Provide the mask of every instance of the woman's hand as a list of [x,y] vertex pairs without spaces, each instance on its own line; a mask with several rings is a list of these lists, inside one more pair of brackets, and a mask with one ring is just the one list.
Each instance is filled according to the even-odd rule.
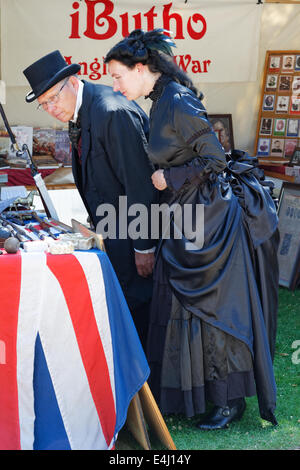
[[152,182],[156,189],[161,190],[161,191],[167,188],[167,184],[165,179],[164,176],[164,170],[161,169],[156,171],[152,174],[151,180],[152,178]]

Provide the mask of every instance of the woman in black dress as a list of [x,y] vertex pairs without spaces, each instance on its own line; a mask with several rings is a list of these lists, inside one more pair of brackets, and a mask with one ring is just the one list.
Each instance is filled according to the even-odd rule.
[[218,429],[227,427],[231,421],[241,418],[246,406],[245,397],[257,394],[261,417],[275,424],[276,388],[272,365],[276,331],[278,273],[277,256],[278,238],[276,209],[262,176],[255,166],[256,160],[241,151],[233,151],[230,157],[226,155],[213,130],[199,94],[188,77],[173,61],[171,48],[175,45],[162,29],[146,32],[137,29],[110,50],[105,59],[114,84],[114,90],[119,91],[130,100],[143,96],[152,100],[148,154],[156,169],[152,177],[153,184],[161,193],[161,202],[176,210],[170,218],[170,236],[163,233],[156,252],[156,264],[154,274],[154,286],[147,354],[151,371],[149,385],[163,413],[184,413],[189,417],[205,412],[207,400],[215,406],[197,425],[199,429]]

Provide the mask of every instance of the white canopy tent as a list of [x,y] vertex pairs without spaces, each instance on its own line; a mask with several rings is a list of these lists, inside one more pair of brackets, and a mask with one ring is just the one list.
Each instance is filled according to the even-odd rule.
[[[211,0],[207,1],[187,0],[162,1],[144,0],[140,2],[136,0],[55,0],[49,2],[44,0],[0,0],[1,12],[1,79],[6,84],[6,102],[5,109],[11,125],[22,125],[52,127],[61,127],[59,123],[45,113],[38,113],[34,102],[28,105],[25,101],[25,95],[30,90],[22,72],[24,68],[48,52],[59,49],[70,63],[81,62],[81,77],[95,83],[112,84],[102,59],[110,47],[136,27],[150,29],[163,27],[172,31],[177,47],[175,51],[176,61],[189,73],[195,84],[204,94],[204,104],[210,114],[232,114],[235,147],[253,153],[264,63],[267,50],[298,50],[300,42],[300,5],[288,3],[261,3],[254,0]],[[151,104],[148,100],[141,99],[139,103],[147,113]]]

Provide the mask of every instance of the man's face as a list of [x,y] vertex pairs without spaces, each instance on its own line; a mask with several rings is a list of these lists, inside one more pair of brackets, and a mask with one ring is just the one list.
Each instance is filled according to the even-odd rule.
[[52,116],[62,122],[66,122],[70,121],[73,117],[75,110],[77,96],[78,84],[76,77],[71,76],[67,79],[60,82],[55,85],[39,97],[37,98],[38,102],[42,107],[46,111]]

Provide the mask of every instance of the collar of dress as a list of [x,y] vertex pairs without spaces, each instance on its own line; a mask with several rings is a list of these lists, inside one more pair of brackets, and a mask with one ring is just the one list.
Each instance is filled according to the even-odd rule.
[[145,99],[149,98],[154,102],[158,100],[162,94],[165,87],[171,80],[172,82],[172,78],[164,74],[162,74],[156,81],[152,91],[148,94],[150,95],[145,96]]

